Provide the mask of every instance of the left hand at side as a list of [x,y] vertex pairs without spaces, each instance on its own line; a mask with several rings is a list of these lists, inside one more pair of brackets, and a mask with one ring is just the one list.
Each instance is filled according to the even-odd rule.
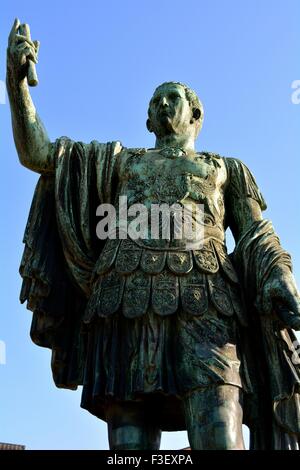
[[274,312],[284,325],[295,330],[300,330],[300,297],[294,277],[290,269],[285,266],[275,266],[264,285],[262,295],[262,308],[264,313],[268,314]]

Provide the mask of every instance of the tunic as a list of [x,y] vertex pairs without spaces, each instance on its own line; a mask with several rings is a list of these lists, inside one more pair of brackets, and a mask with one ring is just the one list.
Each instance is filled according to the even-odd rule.
[[[202,225],[202,243],[199,249],[189,249],[188,241],[183,237],[179,240],[171,233],[168,239],[141,238],[137,240],[116,238],[107,240],[93,272],[92,289],[83,321],[89,326],[87,360],[81,406],[105,420],[106,401],[112,399],[119,401],[136,400],[154,395],[159,397],[161,410],[159,414],[161,429],[185,428],[175,412],[166,412],[169,398],[179,401],[175,409],[180,408],[180,400],[188,393],[200,388],[222,384],[230,384],[249,390],[252,385],[247,381],[246,362],[242,364],[238,344],[238,323],[245,326],[246,320],[237,274],[227,253],[225,242],[225,190],[228,185],[226,164],[218,155],[199,153],[187,156],[179,152],[179,156],[168,155],[159,151],[142,149],[123,149],[118,156],[117,170],[118,182],[115,199],[116,206],[120,196],[127,196],[129,208],[138,203],[150,209],[152,204],[178,204],[183,208],[201,203],[204,211],[202,222],[194,220],[197,230]],[[120,215],[117,210],[117,226],[120,226]]]
[[[252,197],[264,210],[266,205],[251,173],[239,160],[205,152],[173,158],[173,152],[161,154],[150,149],[126,149],[118,142],[103,144],[94,141],[88,145],[65,138],[56,140],[51,157],[55,163],[55,173],[41,175],[37,185],[24,236],[25,247],[20,269],[23,280],[20,298],[32,312],[31,338],[36,344],[52,349],[51,367],[55,383],[58,387],[74,389],[83,384],[82,406],[104,420],[107,400],[151,400],[163,430],[184,429],[181,404],[184,396],[196,389],[225,383],[241,387],[245,393],[244,420],[251,428],[253,449],[297,448],[299,436],[300,371],[292,331],[278,328],[271,318],[262,318],[259,312],[260,292],[274,265],[283,263],[290,267],[290,258],[282,249],[271,223],[265,220],[254,223],[238,242],[233,255],[227,256],[225,233],[230,223],[232,206],[238,201]],[[96,211],[99,204],[116,204],[120,195],[127,195],[130,204],[142,203],[146,206],[156,203],[202,204],[204,208],[204,234],[202,248],[189,247],[187,241],[142,239],[100,240],[95,233],[98,222]],[[247,298],[247,310],[242,299],[245,294]]]

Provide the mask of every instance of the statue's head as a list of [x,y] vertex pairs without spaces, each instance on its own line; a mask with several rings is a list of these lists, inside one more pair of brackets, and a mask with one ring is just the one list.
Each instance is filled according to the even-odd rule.
[[148,112],[147,127],[150,132],[154,132],[156,137],[160,138],[170,134],[185,135],[191,135],[196,138],[201,129],[203,121],[204,113],[202,104],[194,91],[184,84],[179,82],[165,82],[156,88],[149,104]]

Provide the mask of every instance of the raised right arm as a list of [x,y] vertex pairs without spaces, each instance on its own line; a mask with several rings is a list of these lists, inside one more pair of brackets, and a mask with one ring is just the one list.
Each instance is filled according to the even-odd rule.
[[37,62],[37,46],[27,37],[19,34],[19,30],[20,24],[19,20],[15,20],[14,24],[9,36],[7,54],[7,88],[11,110],[13,133],[16,147],[21,164],[34,171],[41,173],[50,173],[54,171],[53,146],[49,139],[45,129],[37,113],[29,92],[27,80],[28,61]]

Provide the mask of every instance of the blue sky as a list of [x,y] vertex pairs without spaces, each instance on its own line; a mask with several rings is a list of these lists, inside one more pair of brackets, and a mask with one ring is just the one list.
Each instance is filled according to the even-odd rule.
[[[300,105],[292,104],[292,82],[300,78],[300,4],[298,0],[244,0],[197,0],[105,1],[87,0],[79,3],[69,0],[36,1],[3,0],[1,7],[0,32],[0,81],[5,79],[5,57],[7,37],[15,17],[30,24],[32,37],[41,41],[38,71],[40,85],[31,94],[51,139],[64,135],[86,142],[95,139],[100,141],[121,140],[126,147],[153,147],[153,135],[147,132],[145,125],[148,102],[155,87],[165,80],[184,81],[196,90],[204,104],[205,112],[204,126],[197,143],[197,150],[207,150],[242,159],[252,170],[269,205],[265,216],[272,220],[284,246],[293,256],[295,277],[300,284],[299,207]],[[106,425],[80,408],[80,392],[57,390],[52,382],[50,370],[50,353],[34,345],[29,338],[31,313],[17,301],[21,282],[18,271],[22,250],[22,238],[37,176],[20,165],[13,143],[8,102],[0,104],[1,206],[0,244],[1,248],[1,295],[0,340],[6,343],[6,365],[0,365],[0,441],[24,444],[31,449],[107,449]],[[163,438],[163,448],[182,448],[187,442],[184,433],[166,434]]]

